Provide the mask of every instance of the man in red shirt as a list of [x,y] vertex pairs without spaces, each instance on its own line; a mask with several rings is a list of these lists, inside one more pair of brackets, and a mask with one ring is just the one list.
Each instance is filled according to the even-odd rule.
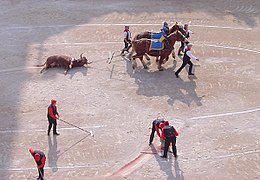
[[36,162],[39,174],[38,178],[36,179],[39,180],[44,180],[44,167],[46,159],[46,158],[45,154],[41,151],[37,150],[33,150],[32,148],[29,148],[29,151],[34,158],[35,162]]
[[172,149],[174,157],[177,158],[177,154],[176,141],[176,136],[178,136],[179,135],[175,128],[172,126],[170,126],[168,121],[164,121],[165,127],[163,128],[161,137],[164,141],[165,140],[164,154],[160,157],[167,158],[167,154],[170,144],[171,142],[172,144]]
[[53,134],[55,135],[59,135],[59,133],[57,133],[57,128],[56,130],[57,122],[58,117],[59,119],[59,114],[57,110],[56,103],[58,101],[54,100],[51,100],[51,104],[48,108],[48,112],[47,115],[49,124],[48,129],[48,136],[49,136],[51,128],[52,128],[52,124],[53,126]]

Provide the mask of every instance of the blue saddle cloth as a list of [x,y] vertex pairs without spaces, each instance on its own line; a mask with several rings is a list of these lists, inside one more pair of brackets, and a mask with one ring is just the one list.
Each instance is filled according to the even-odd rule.
[[164,48],[164,44],[163,43],[158,40],[160,39],[152,39],[151,42],[150,49],[153,50],[162,50]]
[[162,37],[164,33],[162,32],[152,32],[152,36],[151,39],[160,39],[161,37],[161,35]]

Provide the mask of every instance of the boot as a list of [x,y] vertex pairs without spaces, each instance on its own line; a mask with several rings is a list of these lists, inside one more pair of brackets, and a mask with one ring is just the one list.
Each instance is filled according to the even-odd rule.
[[181,48],[179,48],[178,53],[179,57],[180,56],[184,55],[181,53]]

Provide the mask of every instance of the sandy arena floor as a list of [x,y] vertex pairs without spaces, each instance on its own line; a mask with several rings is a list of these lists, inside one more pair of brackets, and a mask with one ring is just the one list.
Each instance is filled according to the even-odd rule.
[[[227,179],[242,180],[260,179],[260,40],[260,4],[258,0],[197,0],[196,2],[171,0],[132,0],[128,1],[116,0],[51,0],[44,1],[35,0],[1,0],[0,5],[0,36],[1,40],[0,51],[1,56],[0,73],[0,115],[1,119],[0,130],[0,179],[37,179],[36,166],[28,151],[29,147],[43,150],[46,154],[45,179],[63,180],[68,179],[119,179],[148,180],[166,179],[170,180],[213,179],[222,180]],[[174,76],[174,72],[181,64],[181,60],[178,56],[175,62],[172,58],[164,65],[165,71],[159,72],[153,57],[148,70],[143,69],[139,60],[137,69],[133,72],[131,62],[119,56],[114,57],[111,64],[106,63],[107,58],[115,51],[121,50],[123,46],[122,33],[125,24],[129,24],[133,35],[143,31],[158,31],[165,19],[171,26],[177,21],[181,24],[188,23],[194,33],[190,39],[193,44],[193,53],[201,60],[195,63],[195,78],[189,78],[185,69],[181,72],[179,80]],[[174,159],[171,154],[167,161],[158,155],[153,153],[160,146],[157,137],[150,148],[148,142],[152,120],[159,116],[167,118],[176,128],[180,134],[177,140],[178,160]],[[51,69],[41,75],[34,65],[43,63],[49,55],[64,54],[77,58],[81,52],[93,63],[87,67],[71,69],[66,77],[61,69]],[[46,111],[52,97],[58,100],[58,109],[62,118],[83,128],[94,132],[94,139],[85,133],[62,122],[58,122],[58,129],[61,135],[57,137],[47,136],[47,124]],[[177,42],[175,48],[180,47]]]

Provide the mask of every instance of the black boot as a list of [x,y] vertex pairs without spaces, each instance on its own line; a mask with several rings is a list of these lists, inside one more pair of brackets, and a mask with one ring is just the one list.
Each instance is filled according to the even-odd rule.
[[178,54],[180,56],[184,55],[181,53],[182,49],[180,48],[179,47]]
[[50,133],[50,129],[49,128],[47,134],[49,137]]
[[125,49],[124,51],[123,49],[120,55],[123,56],[124,54]]

